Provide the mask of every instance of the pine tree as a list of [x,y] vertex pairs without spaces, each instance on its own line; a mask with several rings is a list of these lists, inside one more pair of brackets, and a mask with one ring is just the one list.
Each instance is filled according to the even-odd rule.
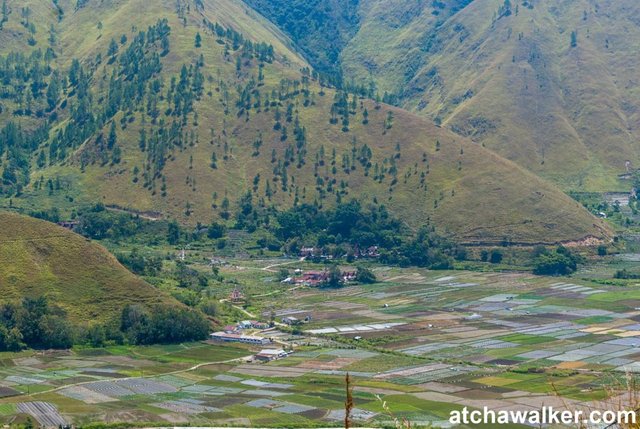
[[195,37],[195,47],[197,48],[201,48],[202,44],[202,38],[199,32],[198,32]]
[[9,11],[7,0],[3,0],[2,9],[2,20],[0,23],[0,27],[1,25],[1,24],[8,21]]
[[112,38],[109,45],[108,52],[109,53],[107,53],[109,57],[114,57],[117,53],[119,49],[117,42]]
[[108,149],[111,150],[114,148],[117,143],[117,137],[116,126],[115,121],[112,121],[107,144],[108,145]]

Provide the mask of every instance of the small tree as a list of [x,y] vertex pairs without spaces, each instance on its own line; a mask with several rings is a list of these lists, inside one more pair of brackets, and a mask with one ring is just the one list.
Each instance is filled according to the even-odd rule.
[[279,281],[282,281],[288,278],[289,278],[289,270],[285,268],[281,268],[278,273],[278,275],[277,277]]
[[208,238],[213,239],[218,239],[223,237],[225,232],[225,227],[217,222],[213,222],[208,228],[207,233]]
[[201,48],[202,44],[202,38],[199,32],[198,32],[195,37],[195,47],[197,48]]
[[363,267],[358,267],[356,275],[356,279],[359,283],[368,284],[372,284],[377,282],[377,279],[375,273],[368,269]]
[[601,245],[597,247],[597,252],[599,256],[605,256],[608,254],[608,250],[606,245]]
[[503,255],[501,251],[497,249],[495,249],[491,251],[490,256],[490,262],[494,264],[498,264],[502,262],[503,258]]
[[343,286],[342,273],[338,266],[334,265],[330,268],[327,278],[321,286],[329,288],[338,288]]
[[180,238],[180,230],[176,220],[169,222],[167,236],[167,240],[169,244],[174,245],[178,243]]

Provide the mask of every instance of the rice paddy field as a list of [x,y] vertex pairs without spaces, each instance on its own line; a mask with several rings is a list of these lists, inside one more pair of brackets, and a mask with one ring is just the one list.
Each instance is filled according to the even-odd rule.
[[[407,417],[415,426],[447,427],[449,413],[464,406],[497,410],[531,410],[550,405],[560,408],[607,408],[623,388],[624,381],[640,371],[640,289],[635,285],[606,285],[582,271],[572,278],[549,278],[520,273],[441,272],[373,266],[379,281],[371,285],[354,285],[333,291],[278,283],[274,276],[284,263],[290,269],[311,267],[296,261],[235,261],[223,267],[224,276],[233,276],[247,297],[246,317],[266,321],[275,316],[276,323],[288,316],[310,321],[292,329],[281,326],[262,335],[271,337],[276,344],[263,347],[208,342],[166,346],[137,347],[127,346],[59,352],[28,352],[0,355],[0,424],[20,423],[30,416],[46,428],[68,423],[83,425],[99,421],[109,423],[123,422],[154,426],[187,425],[201,426],[214,425],[267,427],[340,427],[344,418],[345,377],[348,372],[353,378],[356,424],[362,426],[386,426],[395,418]],[[255,362],[251,357],[264,347],[294,349],[289,357],[268,363]]]

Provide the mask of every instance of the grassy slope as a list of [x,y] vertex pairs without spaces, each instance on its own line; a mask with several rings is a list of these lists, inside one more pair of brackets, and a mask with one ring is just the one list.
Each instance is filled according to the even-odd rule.
[[[625,171],[625,160],[638,165],[637,147],[638,127],[637,98],[638,86],[633,77],[638,62],[633,45],[640,35],[633,19],[640,12],[638,2],[622,1],[590,2],[586,0],[572,1],[534,1],[534,9],[525,8],[519,3],[518,13],[493,21],[502,0],[477,0],[450,18],[446,12],[435,18],[430,3],[398,2],[397,7],[388,7],[389,1],[369,0],[360,11],[364,15],[362,28],[343,53],[346,72],[364,77],[373,72],[382,89],[405,92],[404,107],[433,118],[439,118],[447,125],[484,143],[501,154],[569,189],[607,190],[619,187],[616,176]],[[578,32],[578,47],[570,48],[570,35],[573,30]],[[471,89],[473,96],[463,97]]]
[[0,211],[0,284],[1,300],[17,300],[24,296],[37,296],[44,295],[67,312],[70,318],[77,321],[107,320],[118,315],[126,303],[142,303],[149,304],[169,300],[161,295],[151,286],[132,274],[119,264],[117,260],[103,248],[74,233],[50,223],[11,213]]
[[[333,92],[320,97],[317,87],[312,86],[314,104],[306,108],[296,99],[301,124],[307,128],[308,152],[306,163],[302,168],[289,167],[290,182],[297,186],[300,201],[312,203],[316,198],[313,159],[322,144],[328,159],[333,148],[337,151],[337,174],[322,166],[318,174],[324,179],[348,182],[347,195],[369,200],[375,197],[415,227],[432,219],[440,229],[468,241],[555,242],[580,239],[592,235],[600,237],[608,234],[606,227],[558,190],[493,153],[409,113],[386,106],[377,111],[371,102],[365,100],[351,119],[351,129],[347,134],[329,123],[329,113]],[[213,91],[213,97],[206,96],[196,104],[200,125],[189,125],[199,136],[194,146],[174,151],[163,172],[167,182],[167,197],[152,193],[132,181],[133,166],[142,167],[145,155],[137,149],[138,132],[141,126],[140,114],[125,130],[119,129],[119,143],[123,149],[123,162],[115,167],[92,165],[83,174],[74,160],[33,172],[33,179],[62,177],[66,190],[51,197],[46,190],[29,190],[21,200],[13,203],[32,209],[58,205],[71,207],[78,202],[100,201],[141,210],[157,210],[188,223],[207,222],[219,214],[212,208],[214,192],[218,194],[218,205],[226,192],[233,204],[241,191],[251,188],[254,175],[261,173],[255,200],[264,197],[266,181],[273,179],[272,148],[281,156],[286,145],[293,141],[291,123],[288,143],[280,142],[280,133],[273,130],[273,111],[257,113],[252,109],[249,121],[234,114],[224,115],[219,92]],[[98,4],[94,2],[73,14],[70,8],[65,19],[58,25],[61,44],[60,65],[70,64],[71,54],[86,59],[105,52],[109,40],[126,33],[132,39],[132,15],[138,31],[160,18],[168,18],[172,27],[171,52],[163,61],[165,82],[178,72],[183,63],[191,63],[202,53],[205,59],[205,75],[221,76],[232,89],[257,73],[257,64],[245,65],[240,76],[236,75],[234,62],[223,58],[223,47],[201,28],[202,15],[194,9],[188,16],[188,24],[184,27],[174,11],[174,1],[149,2],[132,0]],[[278,62],[265,66],[265,93],[278,84],[281,78],[299,79],[298,68],[305,62],[286,48],[286,39],[258,18],[239,10],[236,3],[224,0],[206,0],[203,14],[210,20],[230,24],[256,40],[269,40],[280,54]],[[360,165],[348,175],[340,170],[340,160],[343,152],[349,152],[354,136],[358,146],[367,143],[373,151],[373,162],[381,163],[394,154],[396,145],[402,146],[398,162],[398,183],[391,187],[389,175],[380,183],[364,175]],[[275,181],[270,183],[275,193],[271,203],[288,206],[293,203],[295,186],[284,192]],[[97,89],[111,73],[109,66],[100,66],[94,78]],[[259,156],[252,156],[252,143],[261,132],[264,142]],[[383,124],[389,109],[395,113],[394,126],[385,132]],[[197,30],[203,34],[203,48],[195,50],[193,42]],[[215,149],[219,159],[217,170],[209,168],[211,153]],[[222,160],[222,143],[225,139],[230,149],[229,160]],[[371,114],[369,125],[360,124],[365,105]],[[427,171],[426,188],[419,186],[420,174]],[[336,197],[330,197],[322,202],[331,205]],[[189,217],[184,213],[187,203],[192,211]],[[436,152],[436,140],[440,140],[442,149]],[[422,162],[423,153],[427,154],[428,162]],[[97,22],[102,21],[103,28],[98,31]],[[71,205],[66,196],[74,197]]]

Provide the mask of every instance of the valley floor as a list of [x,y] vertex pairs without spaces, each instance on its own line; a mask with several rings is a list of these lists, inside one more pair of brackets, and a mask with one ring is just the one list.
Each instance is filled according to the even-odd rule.
[[[519,273],[440,272],[375,266],[378,283],[331,290],[285,285],[275,281],[274,272],[282,261],[252,261],[233,261],[221,270],[239,279],[251,301],[244,313],[264,321],[274,317],[279,329],[266,332],[246,331],[274,339],[274,345],[252,346],[213,342],[147,347],[120,346],[101,349],[77,349],[67,352],[27,352],[1,355],[0,380],[0,423],[20,423],[30,416],[43,425],[133,422],[149,425],[216,425],[270,427],[341,426],[344,416],[345,374],[353,375],[355,409],[353,416],[358,425],[381,426],[397,417],[405,417],[416,425],[448,426],[449,413],[464,406],[502,410],[534,410],[544,405],[573,409],[610,408],[620,403],[626,376],[640,371],[640,289],[633,286],[608,286],[585,270],[573,278],[548,278]],[[262,348],[282,348],[295,350],[288,357],[265,364],[250,360]],[[293,328],[280,328],[285,317],[311,320]],[[604,265],[591,268],[591,274],[611,269]],[[306,265],[302,262],[290,261],[289,268]]]

